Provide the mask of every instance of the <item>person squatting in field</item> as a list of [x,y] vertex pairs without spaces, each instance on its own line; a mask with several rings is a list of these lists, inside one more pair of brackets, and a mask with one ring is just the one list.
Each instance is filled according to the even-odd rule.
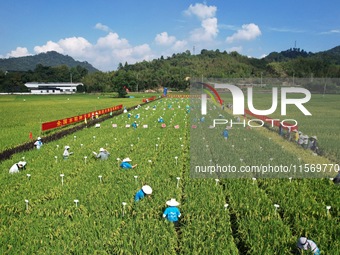
[[24,170],[26,165],[26,162],[24,161],[18,161],[20,162],[16,163],[10,168],[9,173],[11,174],[15,173],[19,173],[20,170]]
[[64,148],[63,157],[64,159],[68,159],[69,156],[73,154],[73,152],[69,152],[70,146],[65,146]]
[[170,206],[166,208],[163,214],[163,218],[167,218],[166,219],[174,224],[175,228],[178,228],[179,226],[179,221],[178,221],[181,215],[180,211],[177,206],[179,206],[180,203],[175,200],[177,199],[172,198],[166,202],[166,205]]
[[150,196],[152,193],[152,188],[148,185],[144,185],[140,190],[136,192],[134,199],[135,203],[136,202],[142,199],[147,196]]
[[309,240],[305,237],[300,237],[298,240],[297,247],[300,249],[305,250],[309,250],[315,255],[320,255],[320,251],[318,247],[317,246],[314,241],[310,240]]
[[226,141],[227,141],[227,140],[229,136],[228,128],[225,128],[222,133],[222,135]]
[[100,148],[99,151],[99,153],[93,152],[93,153],[97,159],[106,160],[107,160],[110,154],[106,149],[102,148]]
[[129,162],[133,161],[129,158],[125,158],[120,165],[121,168],[126,169],[132,169],[136,167],[137,165],[138,164],[133,165],[132,166]]
[[35,149],[40,149],[43,144],[41,140],[41,137],[38,137],[36,143],[35,141],[34,146],[37,148]]

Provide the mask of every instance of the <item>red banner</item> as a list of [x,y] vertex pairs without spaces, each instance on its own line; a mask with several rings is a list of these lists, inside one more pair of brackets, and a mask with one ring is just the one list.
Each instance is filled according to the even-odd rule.
[[101,115],[111,113],[109,112],[117,111],[122,109],[123,105],[120,105],[116,106],[91,112],[84,114],[67,118],[57,120],[49,122],[42,123],[42,131],[46,131],[47,130],[61,127],[83,121],[98,117]]
[[145,102],[149,102],[155,100],[156,98],[156,96],[152,96],[154,97],[151,97],[147,99],[143,99],[144,104]]

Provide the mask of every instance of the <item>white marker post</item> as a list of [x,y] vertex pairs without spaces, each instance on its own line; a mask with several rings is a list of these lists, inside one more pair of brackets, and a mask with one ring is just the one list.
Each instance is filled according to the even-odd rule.
[[277,210],[280,206],[278,204],[274,204],[275,209],[275,213],[277,213]]
[[55,159],[56,164],[58,161],[58,157],[57,156],[54,157]]
[[29,200],[25,199],[26,209],[27,211],[28,209]]
[[86,165],[87,156],[84,156],[84,161]]
[[100,179],[100,183],[102,183],[102,175],[99,175],[98,178]]
[[178,163],[178,156],[175,156],[175,160],[177,166]]
[[31,174],[26,174],[26,175],[28,179],[29,180],[30,180]]
[[138,176],[134,176],[135,181],[137,184],[137,180]]
[[217,187],[218,182],[219,184],[219,179],[215,179],[215,184]]
[[177,179],[177,183],[176,187],[179,188],[179,185],[180,177],[175,178]]
[[224,207],[226,211],[229,205],[227,202],[225,205],[224,203]]
[[156,151],[158,150],[158,144],[155,145]]
[[256,178],[254,177],[252,178],[253,182],[253,186],[255,184]]
[[123,207],[122,210],[122,217],[124,217],[125,211],[125,207],[127,203],[126,202],[122,202]]
[[326,206],[327,211],[327,215],[330,216],[330,212],[331,206]]
[[76,205],[77,208],[78,204],[79,200],[77,199],[75,199],[74,202]]
[[63,182],[64,174],[60,174],[62,186],[63,186],[64,180]]

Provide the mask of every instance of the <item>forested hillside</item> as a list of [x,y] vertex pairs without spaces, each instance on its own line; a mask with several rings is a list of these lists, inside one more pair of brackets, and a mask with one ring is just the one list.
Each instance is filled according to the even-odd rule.
[[[162,57],[149,61],[145,61],[133,64],[121,63],[117,70],[109,72],[91,72],[80,64],[73,68],[64,63],[58,66],[47,66],[40,64],[28,71],[0,71],[0,92],[27,91],[24,82],[67,82],[71,79],[75,82],[82,82],[85,86],[85,92],[104,92],[121,91],[127,88],[131,91],[141,91],[165,86],[177,90],[185,90],[190,84],[188,77],[223,78],[244,78],[261,77],[266,78],[279,77],[283,78],[288,77],[302,78],[307,77],[340,78],[340,45],[330,50],[317,53],[307,52],[298,48],[294,48],[280,52],[273,52],[263,59],[250,58],[235,52],[230,52],[215,50],[202,50],[200,54],[192,55],[190,51],[174,54],[170,57]],[[334,93],[340,93],[340,84],[332,84],[327,91]],[[324,86],[315,87],[318,93]]]

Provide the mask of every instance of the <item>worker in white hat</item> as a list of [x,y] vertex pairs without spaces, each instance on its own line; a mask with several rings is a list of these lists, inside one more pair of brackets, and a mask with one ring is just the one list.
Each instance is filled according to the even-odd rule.
[[97,159],[106,160],[107,160],[110,154],[106,149],[102,148],[100,148],[99,151],[99,153],[97,153],[93,151],[93,153]]
[[34,146],[37,148],[35,149],[40,149],[43,144],[41,140],[41,137],[38,137],[36,143],[35,141]]
[[152,194],[152,188],[148,185],[144,185],[139,191],[138,190],[136,194],[135,195],[134,201],[135,199],[135,201],[139,201],[140,200],[146,196],[148,196]]
[[74,153],[69,151],[70,147],[71,146],[65,146],[64,148],[63,157],[64,159],[68,159],[69,155],[72,155]]
[[9,173],[11,174],[15,173],[19,173],[19,171],[25,169],[26,163],[25,161],[18,161],[20,162],[16,163],[10,168]]
[[126,169],[132,169],[136,167],[137,165],[138,164],[133,165],[132,166],[130,162],[133,161],[129,158],[124,158],[122,161],[122,163],[120,165],[121,168]]
[[320,251],[318,247],[317,246],[314,241],[310,240],[309,240],[305,237],[301,237],[298,239],[297,246],[298,248],[304,250],[309,250],[315,255],[320,255]]
[[181,205],[180,204],[176,199],[172,198],[171,199],[166,202],[166,203],[168,206],[165,210],[163,214],[163,218],[165,218],[169,221],[174,223],[175,227],[175,228],[179,227],[179,223],[178,220],[181,215],[180,211],[177,206]]

